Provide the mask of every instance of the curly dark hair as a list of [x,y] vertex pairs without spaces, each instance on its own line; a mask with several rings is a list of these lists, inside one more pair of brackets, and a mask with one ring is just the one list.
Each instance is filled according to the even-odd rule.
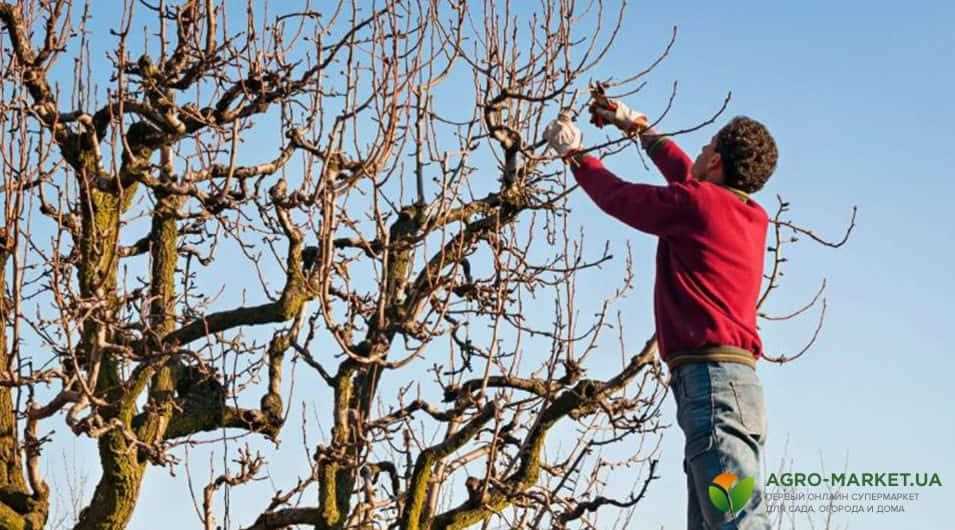
[[748,193],[758,192],[765,184],[775,169],[778,158],[777,146],[772,136],[764,125],[757,121],[744,116],[738,116],[733,119],[717,133],[715,149],[721,155],[726,185]]

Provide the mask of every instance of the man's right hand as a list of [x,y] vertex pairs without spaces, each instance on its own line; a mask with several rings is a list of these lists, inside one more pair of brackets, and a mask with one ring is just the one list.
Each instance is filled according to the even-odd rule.
[[649,124],[647,115],[631,109],[620,101],[608,99],[604,99],[601,101],[594,100],[589,107],[591,115],[591,122],[600,127],[605,123],[611,123],[626,134],[638,134],[645,130]]

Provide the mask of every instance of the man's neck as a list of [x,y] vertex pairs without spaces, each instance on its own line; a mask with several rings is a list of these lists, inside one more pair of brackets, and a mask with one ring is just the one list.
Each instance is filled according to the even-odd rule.
[[730,191],[739,197],[744,203],[748,202],[750,198],[748,193],[733,187],[729,186],[725,184],[720,184],[718,185]]

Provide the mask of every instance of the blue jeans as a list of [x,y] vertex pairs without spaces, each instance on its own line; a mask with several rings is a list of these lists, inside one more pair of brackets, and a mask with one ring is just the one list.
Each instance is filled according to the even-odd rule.
[[[682,365],[671,374],[671,385],[677,406],[678,422],[686,437],[684,464],[688,488],[688,530],[771,530],[771,524],[766,511],[761,480],[761,454],[765,443],[766,431],[765,407],[762,387],[754,369],[744,364],[707,362]],[[747,494],[749,483],[753,487],[751,495]]]

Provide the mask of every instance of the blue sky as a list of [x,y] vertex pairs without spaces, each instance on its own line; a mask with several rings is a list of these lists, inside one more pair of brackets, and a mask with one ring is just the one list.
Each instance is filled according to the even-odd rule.
[[[859,206],[856,230],[847,246],[835,251],[803,241],[791,249],[788,273],[770,309],[782,312],[805,303],[825,277],[829,307],[825,327],[814,349],[796,362],[782,366],[763,364],[758,368],[765,387],[769,414],[768,466],[774,469],[785,455],[795,470],[809,472],[839,468],[847,457],[850,472],[939,472],[944,487],[920,490],[923,496],[904,513],[844,517],[850,528],[936,530],[951,528],[947,502],[955,495],[955,414],[946,399],[955,367],[955,331],[950,314],[955,283],[949,269],[955,232],[950,201],[953,191],[955,94],[955,7],[947,2],[630,2],[624,35],[594,77],[622,76],[641,69],[655,58],[677,24],[680,35],[668,59],[650,77],[647,89],[625,101],[653,117],[664,109],[673,81],[679,81],[678,97],[662,129],[678,129],[698,123],[717,110],[728,90],[734,94],[726,115],[746,114],[765,122],[777,139],[781,155],[776,176],[756,198],[770,211],[779,193],[792,204],[792,219],[834,237],[843,231],[853,205]],[[598,246],[593,234],[608,239],[615,250],[633,244],[637,293],[622,303],[630,349],[638,347],[652,328],[650,308],[654,241],[602,215],[580,191],[571,201],[575,220],[590,233],[592,250]],[[683,528],[685,493],[681,464],[682,436],[674,425],[662,438],[660,478],[651,488],[629,527],[642,530]],[[195,525],[181,481],[153,468],[130,528],[155,528],[157,518]],[[790,353],[800,348],[816,324],[812,314],[801,321],[763,326],[763,336],[769,353]],[[645,171],[637,160],[619,156],[607,164],[626,179],[661,183],[656,171]],[[717,129],[716,125],[678,139],[692,157]],[[598,292],[603,274],[620,274],[619,262],[580,280]],[[263,502],[260,496],[253,506],[233,503],[233,511],[246,510],[245,523]],[[609,360],[591,356],[592,370],[614,368]],[[667,397],[664,420],[675,425],[673,402]],[[76,441],[78,454],[93,454],[90,440]],[[596,141],[602,134],[584,124],[585,140]],[[57,450],[72,451],[73,442],[58,442]],[[299,444],[297,434],[287,434],[290,444]],[[630,477],[611,486],[630,487]],[[616,351],[611,334],[604,341]],[[196,461],[204,476],[208,465]],[[105,46],[109,35],[97,32]],[[170,514],[170,503],[183,507]]]

